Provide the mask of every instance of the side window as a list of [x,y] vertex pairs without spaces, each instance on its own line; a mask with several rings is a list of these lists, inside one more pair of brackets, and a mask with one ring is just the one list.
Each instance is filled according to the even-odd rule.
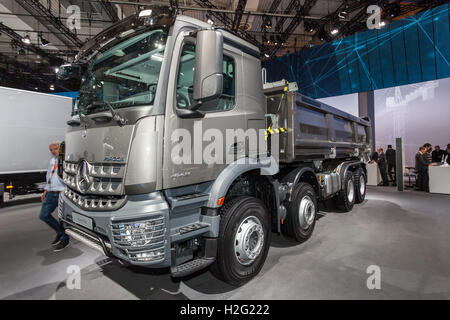
[[[181,55],[177,78],[176,103],[178,108],[190,108],[195,102],[193,99],[193,87],[195,63],[195,45],[187,43],[183,46]],[[221,96],[215,99],[203,103],[199,110],[201,111],[208,112],[223,111],[233,109],[235,102],[235,63],[233,58],[225,55],[223,57],[223,91]]]

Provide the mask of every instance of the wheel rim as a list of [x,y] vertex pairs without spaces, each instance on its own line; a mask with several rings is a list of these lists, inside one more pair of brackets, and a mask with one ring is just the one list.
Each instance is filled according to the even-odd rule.
[[314,221],[315,217],[315,205],[311,197],[306,195],[302,199],[299,206],[299,212],[298,210],[299,220],[301,228],[305,229],[309,228]]
[[366,186],[365,185],[365,179],[363,175],[361,175],[359,179],[360,195],[364,195]]
[[354,199],[354,184],[351,178],[349,181],[348,179],[347,190],[347,197],[349,202],[352,203]]
[[236,258],[240,264],[244,265],[248,265],[254,262],[261,252],[264,245],[264,230],[262,225],[259,219],[254,216],[250,216],[243,220],[239,226],[236,233],[235,237],[234,246],[234,250]]

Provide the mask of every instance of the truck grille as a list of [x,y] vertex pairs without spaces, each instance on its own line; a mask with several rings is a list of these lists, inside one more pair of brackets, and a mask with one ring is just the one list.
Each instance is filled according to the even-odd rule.
[[77,175],[80,170],[80,163],[68,162],[64,162],[63,182],[67,185],[65,192],[66,197],[83,210],[100,211],[116,210],[122,206],[126,200],[124,193],[123,183],[125,171],[125,164],[120,164],[98,163],[90,164],[86,162],[86,169],[85,173],[88,179],[85,190],[81,193],[77,184]]
[[126,196],[118,197],[109,196],[107,197],[102,197],[94,195],[82,195],[76,192],[69,188],[65,188],[64,195],[76,205],[84,210],[89,211],[108,211],[115,210],[119,208],[123,205],[126,200]]
[[[111,195],[119,195],[123,194],[123,181],[125,169],[125,165],[123,164],[118,165],[114,164],[89,164],[88,167],[87,174],[91,180],[86,194]],[[77,163],[64,162],[64,167],[63,180],[66,185],[73,189],[77,189],[76,176],[79,169],[79,164]]]

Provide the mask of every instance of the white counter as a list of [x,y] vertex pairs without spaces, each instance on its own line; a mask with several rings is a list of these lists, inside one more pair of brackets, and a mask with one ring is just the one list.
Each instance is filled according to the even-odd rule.
[[430,193],[450,194],[450,166],[429,166],[429,185]]
[[368,163],[366,164],[367,174],[367,185],[377,186],[381,181],[382,180],[380,172],[378,169],[378,167],[377,163]]

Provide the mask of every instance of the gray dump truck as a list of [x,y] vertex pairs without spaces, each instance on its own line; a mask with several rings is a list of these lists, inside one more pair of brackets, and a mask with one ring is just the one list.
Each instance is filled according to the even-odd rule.
[[[252,279],[261,269],[268,253],[272,232],[280,233],[299,242],[309,239],[314,229],[320,202],[334,202],[341,210],[350,211],[354,204],[364,201],[366,189],[366,172],[364,160],[370,150],[370,123],[297,93],[295,84],[282,81],[275,83],[263,83],[259,48],[230,32],[195,19],[177,14],[166,7],[154,6],[121,21],[98,35],[84,46],[73,63],[60,68],[60,79],[80,77],[81,83],[78,100],[68,125],[61,175],[67,187],[60,197],[58,215],[70,235],[127,264],[153,268],[170,268],[173,277],[181,277],[208,268],[219,278],[233,285],[240,285]],[[201,158],[211,144],[216,146],[210,154],[216,161]],[[258,132],[258,144],[251,144],[252,131]],[[232,139],[225,139],[229,131],[238,132]]]

